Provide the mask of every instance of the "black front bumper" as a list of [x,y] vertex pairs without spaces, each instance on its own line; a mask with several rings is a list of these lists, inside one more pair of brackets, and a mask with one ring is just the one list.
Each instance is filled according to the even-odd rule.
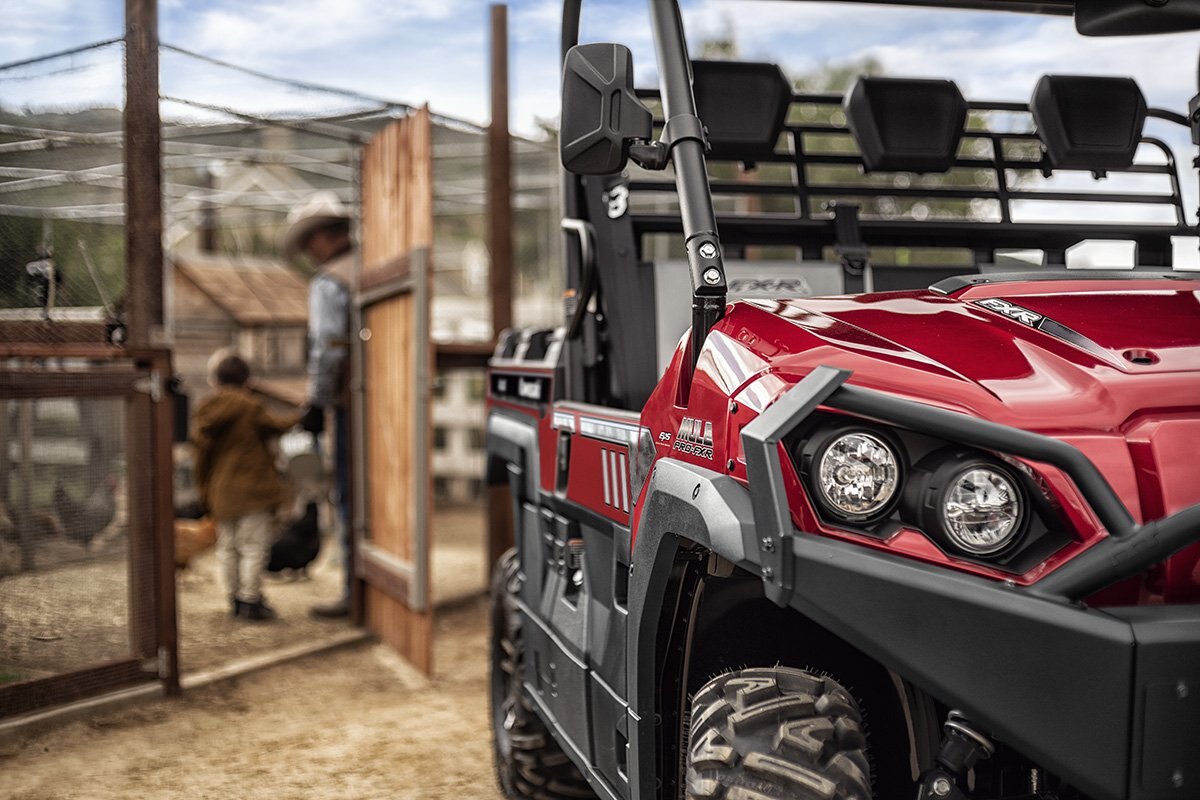
[[[950,706],[957,707],[999,739],[1098,800],[1151,800],[1200,797],[1200,606],[1164,606],[1100,610],[1085,608],[1078,600],[1111,583],[1136,574],[1200,538],[1200,505],[1139,527],[1098,470],[1076,448],[1053,439],[844,384],[850,373],[823,367],[804,379],[742,431],[756,532],[745,553],[759,567],[769,597],[792,606]],[[1111,535],[1030,588],[1000,583],[826,538],[801,534],[793,528],[783,484],[782,439],[819,406],[830,407],[946,439],[1052,464],[1069,475]]]

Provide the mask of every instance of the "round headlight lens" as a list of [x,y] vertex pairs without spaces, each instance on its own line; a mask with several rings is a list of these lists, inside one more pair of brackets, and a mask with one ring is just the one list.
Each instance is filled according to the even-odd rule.
[[846,434],[833,439],[820,454],[817,471],[818,485],[823,499],[830,510],[848,519],[859,520],[868,518],[884,509],[896,493],[899,483],[899,465],[896,453],[883,439],[873,434],[861,431]]
[[1019,532],[1023,511],[1022,498],[1016,482],[1009,474],[992,467],[976,465],[958,473],[949,483],[942,500],[942,518],[946,532],[954,545],[969,553],[980,555],[995,553],[1010,544]]

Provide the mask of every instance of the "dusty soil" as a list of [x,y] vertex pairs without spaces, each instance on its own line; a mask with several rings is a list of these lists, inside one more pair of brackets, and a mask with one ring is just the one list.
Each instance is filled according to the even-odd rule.
[[439,615],[434,680],[426,680],[380,645],[366,645],[306,659],[186,693],[182,699],[160,701],[107,713],[26,740],[0,742],[0,796],[13,800],[103,800],[133,797],[265,800],[281,798],[395,798],[399,800],[499,800],[492,773],[486,691],[487,604],[482,599]]
[[[128,569],[123,536],[92,553],[66,540],[49,539],[39,545],[39,570],[0,577],[0,683],[36,678],[128,656],[129,645]],[[200,554],[177,576],[180,664],[183,674],[201,673],[241,659],[303,642],[314,642],[345,629],[345,622],[313,619],[307,612],[312,605],[338,597],[342,574],[337,543],[326,535],[319,557],[308,569],[308,579],[294,581],[266,579],[263,593],[281,618],[267,625],[251,625],[231,619],[228,600],[219,578],[213,549]],[[432,585],[435,603],[455,603],[485,590],[484,523],[480,506],[438,509],[434,519],[434,545],[432,553]]]

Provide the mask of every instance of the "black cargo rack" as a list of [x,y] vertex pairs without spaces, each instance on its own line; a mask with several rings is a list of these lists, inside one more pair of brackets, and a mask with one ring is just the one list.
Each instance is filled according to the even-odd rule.
[[[1175,236],[1197,237],[1197,228],[1187,224],[1176,157],[1167,143],[1158,137],[1142,135],[1138,159],[1130,167],[1097,171],[1106,174],[1159,176],[1166,186],[1160,191],[1047,190],[1022,185],[1027,176],[1048,178],[1066,173],[1091,177],[1087,171],[1052,169],[1029,122],[1030,131],[989,129],[993,114],[1032,118],[1028,104],[1016,102],[970,102],[963,137],[950,174],[966,170],[984,181],[973,185],[899,172],[866,173],[849,128],[839,123],[842,93],[793,93],[779,143],[773,153],[752,158],[760,169],[710,181],[722,244],[735,250],[751,245],[798,247],[804,259],[821,260],[825,248],[838,245],[831,202],[863,205],[860,223],[863,238],[869,245],[883,247],[958,248],[970,250],[975,264],[995,262],[997,250],[1042,250],[1048,265],[1065,265],[1067,249],[1087,239],[1135,242],[1140,266],[1170,267]],[[673,179],[634,168],[630,185],[632,222],[639,243],[649,234],[677,234],[683,231],[677,210],[656,208],[651,198],[676,196]],[[1154,206],[1167,221],[1014,221],[1014,204],[1022,202]],[[721,213],[721,201],[728,198],[791,198],[793,212]],[[960,204],[965,214],[918,220],[900,209],[929,201]],[[770,165],[790,166],[790,182],[757,179]],[[1186,116],[1153,107],[1147,117],[1187,126]],[[873,215],[866,206],[883,198],[898,208],[894,214]],[[660,113],[659,91],[645,88],[636,94]],[[721,165],[739,163],[708,157],[710,177],[721,173]],[[824,116],[833,122],[795,121],[807,114],[810,118]],[[813,147],[814,139],[824,139],[826,147]],[[1161,154],[1161,161],[1146,157],[1148,153]],[[740,203],[770,202],[750,199]]]

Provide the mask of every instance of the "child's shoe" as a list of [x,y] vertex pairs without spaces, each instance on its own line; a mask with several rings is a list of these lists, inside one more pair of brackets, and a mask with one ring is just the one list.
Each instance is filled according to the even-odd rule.
[[251,621],[266,621],[278,618],[276,612],[272,609],[261,599],[253,602],[237,601],[237,609],[235,615],[239,618]]

